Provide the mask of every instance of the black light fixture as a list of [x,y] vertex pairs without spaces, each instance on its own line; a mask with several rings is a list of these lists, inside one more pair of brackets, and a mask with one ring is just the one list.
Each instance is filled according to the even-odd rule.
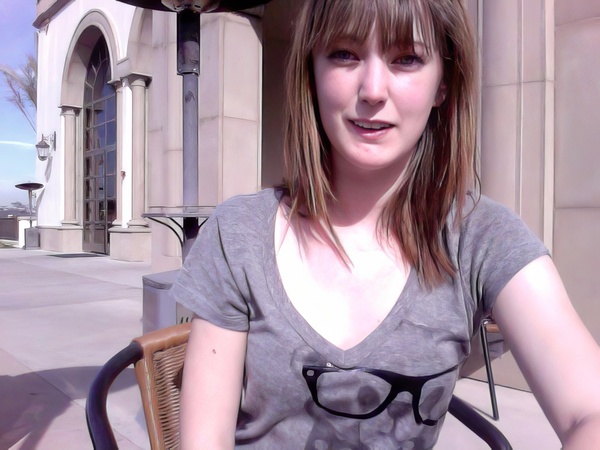
[[56,133],[54,131],[52,134],[45,136],[42,133],[42,138],[36,145],[37,156],[40,161],[44,161],[48,159],[52,150],[55,150]]

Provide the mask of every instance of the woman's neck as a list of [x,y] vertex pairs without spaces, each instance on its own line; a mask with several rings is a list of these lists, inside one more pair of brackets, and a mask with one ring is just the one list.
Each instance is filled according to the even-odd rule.
[[361,178],[343,178],[334,180],[333,184],[335,199],[330,201],[328,208],[329,217],[335,233],[348,255],[352,258],[353,249],[358,251],[373,250],[383,250],[397,255],[398,247],[394,240],[390,241],[385,233],[381,233],[379,226],[381,214],[386,203],[397,189],[402,180],[396,178],[393,183],[384,183],[381,177],[374,176]]
[[369,174],[362,177],[335,177],[333,184],[333,189],[335,197],[328,206],[330,218],[334,227],[342,227],[363,226],[376,227],[384,207],[400,184],[402,177],[395,177],[389,180],[376,174]]

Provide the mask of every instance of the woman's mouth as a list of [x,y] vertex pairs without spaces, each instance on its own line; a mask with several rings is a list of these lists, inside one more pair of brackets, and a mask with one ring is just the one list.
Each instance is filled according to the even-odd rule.
[[387,129],[392,127],[392,125],[388,123],[382,122],[374,122],[359,120],[351,120],[352,123],[358,127],[364,130],[371,131],[378,131]]
[[354,121],[353,119],[352,123],[358,127],[365,130],[371,130],[376,131],[389,128],[393,126],[392,125],[388,123],[381,122],[361,121]]

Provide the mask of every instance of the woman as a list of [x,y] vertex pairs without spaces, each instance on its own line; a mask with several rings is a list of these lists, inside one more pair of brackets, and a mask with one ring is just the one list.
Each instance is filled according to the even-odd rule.
[[476,62],[472,36],[460,0],[307,0],[297,18],[287,72],[288,110],[285,149],[286,171],[285,186],[225,201],[207,222],[172,291],[177,300],[196,312],[186,358],[182,396],[182,443],[184,448],[321,449],[339,448],[430,449],[435,444],[461,365],[469,353],[469,342],[483,314],[493,312],[528,381],[566,449],[600,448],[597,417],[600,410],[600,356],[596,345],[573,310],[547,250],[513,213],[475,193]]

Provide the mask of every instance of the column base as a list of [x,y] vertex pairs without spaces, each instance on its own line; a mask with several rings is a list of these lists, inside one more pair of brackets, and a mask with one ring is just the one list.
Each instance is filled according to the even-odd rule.
[[83,239],[83,227],[76,225],[62,225],[64,226],[52,227],[37,226],[40,233],[40,247],[44,250],[65,253],[78,253],[83,251],[82,245]]
[[151,231],[149,227],[132,227],[128,228],[116,227],[109,228],[110,238],[110,259],[134,262],[150,262],[151,258]]
[[148,228],[149,225],[148,224],[145,219],[133,219],[129,221],[128,221],[127,225],[129,228],[133,227],[140,228],[138,227],[143,227]]

